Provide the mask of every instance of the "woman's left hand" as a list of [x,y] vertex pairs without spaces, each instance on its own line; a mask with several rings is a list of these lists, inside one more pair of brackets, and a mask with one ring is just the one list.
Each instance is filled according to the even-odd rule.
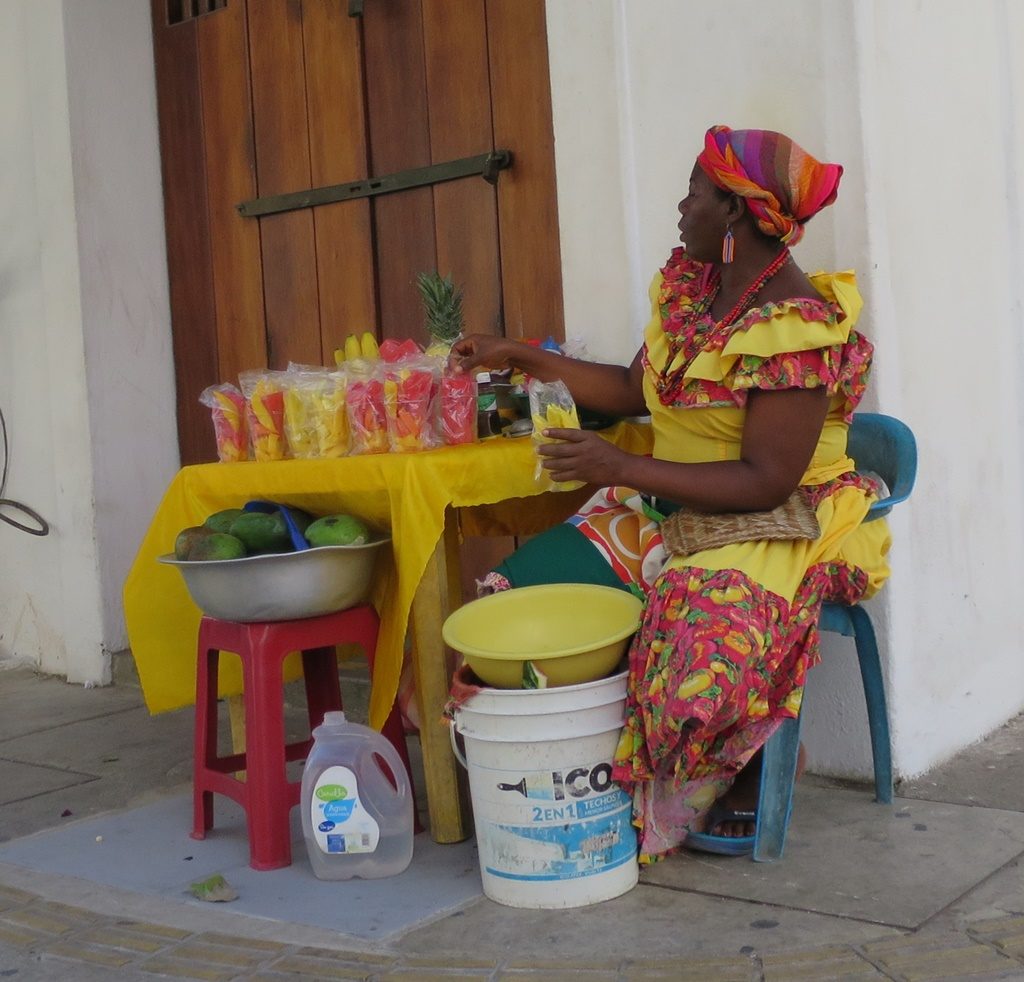
[[631,455],[617,448],[594,432],[576,429],[545,428],[543,434],[556,442],[539,444],[537,451],[543,458],[543,465],[553,479],[559,482],[576,481],[603,486],[624,483],[623,466]]

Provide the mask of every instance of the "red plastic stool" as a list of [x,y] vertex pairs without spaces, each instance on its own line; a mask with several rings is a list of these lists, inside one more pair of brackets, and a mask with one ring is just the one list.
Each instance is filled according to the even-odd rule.
[[[199,628],[195,716],[192,838],[202,839],[213,826],[213,792],[224,794],[239,803],[246,811],[251,867],[261,871],[291,865],[290,809],[300,802],[301,782],[288,781],[285,762],[305,759],[312,745],[312,737],[290,744],[285,743],[283,700],[283,661],[290,652],[301,651],[310,730],[322,723],[325,712],[343,709],[335,645],[358,642],[366,652],[371,678],[379,624],[378,615],[372,606],[365,604],[344,611],[301,620],[248,623],[233,622],[204,616]],[[220,651],[235,652],[242,661],[246,741],[245,752],[218,757],[217,681]],[[413,783],[400,713],[394,705],[381,732],[397,750]],[[247,773],[244,782],[232,775],[243,769]]]

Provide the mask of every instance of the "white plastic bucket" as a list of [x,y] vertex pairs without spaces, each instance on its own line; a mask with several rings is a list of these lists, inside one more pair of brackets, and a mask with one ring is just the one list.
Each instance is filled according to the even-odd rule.
[[499,903],[518,908],[571,908],[601,902],[627,893],[638,882],[637,845],[630,798],[611,779],[611,764],[622,728],[627,672],[580,685],[534,690],[485,689],[455,710],[455,727],[464,740],[484,895]]

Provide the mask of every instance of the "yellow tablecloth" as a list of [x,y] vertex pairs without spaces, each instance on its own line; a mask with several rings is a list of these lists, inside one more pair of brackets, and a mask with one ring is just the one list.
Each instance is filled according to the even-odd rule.
[[[427,563],[444,530],[445,509],[490,504],[541,494],[534,477],[536,460],[530,439],[492,439],[481,443],[417,453],[360,456],[337,459],[205,464],[182,468],[171,483],[142,542],[124,586],[124,606],[129,639],[147,706],[152,714],[175,709],[194,703],[196,640],[201,613],[191,600],[178,569],[158,563],[157,558],[172,551],[179,530],[202,523],[213,512],[259,498],[289,504],[317,515],[351,512],[392,534],[392,553],[381,558],[371,599],[382,618],[370,704],[370,723],[379,728],[394,701],[402,664],[405,637],[411,603]],[[602,434],[624,449],[639,453],[650,452],[649,427],[622,422]],[[523,533],[544,527],[545,496],[531,502]],[[241,692],[240,678],[228,662],[221,674],[221,694]],[[552,516],[558,512],[557,502],[550,506]]]

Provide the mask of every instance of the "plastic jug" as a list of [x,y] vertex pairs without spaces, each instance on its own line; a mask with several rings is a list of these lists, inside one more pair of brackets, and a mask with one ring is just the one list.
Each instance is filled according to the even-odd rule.
[[[346,720],[344,712],[326,712],[323,724],[313,731],[314,744],[304,766],[301,790],[301,811],[304,837],[314,875],[323,880],[388,877],[405,871],[413,854],[413,798],[408,776],[400,757],[385,737],[369,727]],[[394,777],[394,786],[385,772],[381,760]]]

